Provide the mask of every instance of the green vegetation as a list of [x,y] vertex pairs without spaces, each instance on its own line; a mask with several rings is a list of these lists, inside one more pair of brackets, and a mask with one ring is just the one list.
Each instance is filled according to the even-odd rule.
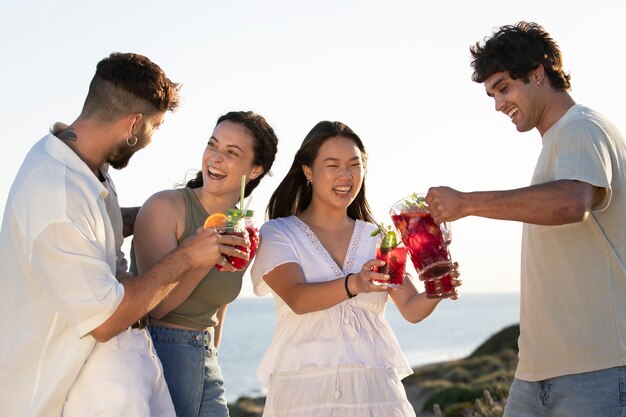
[[501,417],[505,401],[517,364],[519,326],[515,325],[506,328],[491,337],[465,359],[430,365],[416,369],[414,374],[403,380],[408,392],[417,392],[419,396],[426,399],[420,409],[416,406],[416,411],[435,411],[437,415],[445,417]]

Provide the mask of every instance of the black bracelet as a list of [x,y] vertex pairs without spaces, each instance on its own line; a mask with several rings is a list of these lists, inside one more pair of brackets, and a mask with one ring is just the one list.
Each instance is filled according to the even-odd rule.
[[351,275],[355,275],[352,273],[348,273],[350,274],[347,274],[344,281],[344,285],[346,293],[348,297],[348,299],[354,298],[357,294],[355,294],[351,293],[348,287],[348,279]]

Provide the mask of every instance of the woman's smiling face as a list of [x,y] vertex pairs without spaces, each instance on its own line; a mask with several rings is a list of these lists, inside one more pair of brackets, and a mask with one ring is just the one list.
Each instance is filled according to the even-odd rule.
[[204,189],[209,192],[218,193],[239,193],[241,185],[241,178],[244,174],[248,180],[260,175],[262,167],[252,165],[254,158],[254,138],[249,130],[242,125],[228,121],[223,121],[216,126],[209,140],[203,155],[202,166]]
[[312,200],[325,205],[345,209],[352,203],[362,187],[365,170],[363,164],[362,155],[356,143],[351,139],[339,136],[335,136],[326,140],[321,146],[312,166],[302,166],[306,178],[311,181],[312,193]]

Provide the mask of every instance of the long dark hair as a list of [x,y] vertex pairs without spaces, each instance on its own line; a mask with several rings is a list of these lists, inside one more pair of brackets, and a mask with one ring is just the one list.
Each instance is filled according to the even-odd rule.
[[[253,151],[254,155],[252,163],[255,166],[262,166],[263,172],[257,177],[246,184],[245,193],[246,198],[256,188],[264,176],[269,173],[275,159],[278,140],[273,129],[262,116],[251,111],[232,111],[220,117],[219,117],[215,126],[219,125],[222,121],[228,121],[242,125],[253,135]],[[202,171],[199,171],[194,178],[188,181],[185,186],[191,188],[198,188],[203,186],[203,182]]]
[[[288,172],[270,198],[267,210],[267,215],[269,219],[289,216],[300,213],[308,207],[312,198],[312,191],[302,170],[302,166],[312,166],[313,162],[318,155],[320,147],[330,138],[339,136],[353,141],[360,150],[364,166],[367,161],[367,154],[364,146],[359,136],[346,125],[336,121],[321,121],[307,135],[301,145]],[[347,209],[347,213],[350,218],[373,222],[371,210],[365,196],[365,177],[360,191]]]
[[479,42],[469,48],[473,58],[471,64],[474,71],[471,79],[478,83],[482,83],[493,74],[502,71],[507,71],[512,79],[521,79],[525,83],[529,83],[529,74],[540,65],[543,66],[552,88],[557,91],[566,91],[571,88],[570,77],[563,69],[563,64],[560,49],[552,37],[538,23],[521,21],[513,25],[502,26],[490,37],[484,39],[483,44]]

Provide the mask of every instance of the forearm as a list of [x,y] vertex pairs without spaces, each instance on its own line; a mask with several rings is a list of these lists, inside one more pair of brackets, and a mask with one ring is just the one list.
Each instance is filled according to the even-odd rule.
[[560,181],[552,183],[537,185],[514,190],[487,192],[477,192],[467,193],[468,199],[468,212],[472,215],[495,219],[519,221],[527,223],[545,225],[559,225],[579,222],[585,219],[589,207],[574,195],[576,186],[568,181]]
[[603,190],[583,182],[568,180],[561,180],[513,190],[501,191],[471,192],[460,192],[448,187],[439,187],[431,188],[426,198],[431,214],[438,222],[451,221],[468,216],[477,216],[495,219],[518,221],[528,223],[544,225],[558,225],[579,222],[585,218],[593,203],[603,196]]
[[427,297],[425,292],[421,293],[416,292],[407,298],[397,302],[392,291],[391,295],[398,309],[403,317],[404,318],[411,323],[419,323],[430,315],[436,308],[441,301],[441,298],[435,299],[431,299]]
[[327,309],[332,307],[348,299],[344,284],[345,277],[335,280],[317,283],[304,283],[296,284],[286,297],[288,299],[282,298],[296,314],[304,314]]
[[[406,320],[412,323],[418,323],[430,315],[435,309],[442,299],[431,299],[427,297],[425,292],[419,293],[414,284],[413,280],[408,275],[405,279],[405,285],[401,289],[390,291],[390,296],[401,314]],[[455,278],[459,274],[455,272]]]
[[306,282],[302,270],[298,264],[292,263],[280,265],[264,276],[264,280],[275,293],[297,314],[304,314],[327,309],[347,300],[346,284],[351,294],[386,291],[387,287],[372,285],[372,279],[389,279],[388,275],[372,271],[374,266],[381,266],[382,261],[374,259],[365,263],[360,272],[349,274],[349,278],[345,277],[323,282]]
[[158,305],[178,283],[184,273],[192,267],[192,263],[183,250],[176,250],[169,254],[158,264],[147,271],[132,279],[122,281],[125,293],[121,303],[110,318],[90,333],[99,341],[103,342],[118,334]]

